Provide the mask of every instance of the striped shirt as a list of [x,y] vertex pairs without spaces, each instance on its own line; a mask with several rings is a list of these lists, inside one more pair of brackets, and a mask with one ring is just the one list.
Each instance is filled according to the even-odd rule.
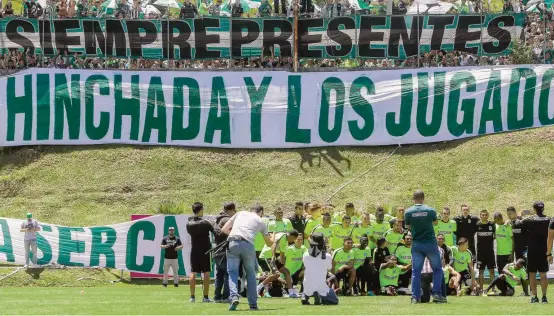
[[[422,268],[422,273],[433,273],[433,271],[430,263],[427,257],[426,257],[424,261],[423,270]],[[444,262],[444,250],[439,247],[438,247],[440,254],[441,262]]]

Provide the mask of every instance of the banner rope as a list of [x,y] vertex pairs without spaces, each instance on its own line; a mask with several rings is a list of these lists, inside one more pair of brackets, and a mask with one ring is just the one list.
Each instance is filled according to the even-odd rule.
[[398,149],[402,147],[399,143],[397,146],[389,155],[382,159],[378,162],[359,175],[350,180],[339,187],[329,198],[324,202],[327,203],[337,194],[341,191],[347,186],[351,184],[351,183],[364,176],[372,170],[386,161],[393,156]]
[[0,277],[0,281],[2,281],[6,279],[19,272],[19,271],[23,268],[19,267],[10,273],[6,275],[1,278]]

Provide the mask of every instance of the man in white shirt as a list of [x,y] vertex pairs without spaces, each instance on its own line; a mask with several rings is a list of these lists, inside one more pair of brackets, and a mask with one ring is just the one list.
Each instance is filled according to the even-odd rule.
[[24,239],[25,259],[25,264],[24,266],[26,269],[29,263],[30,251],[32,251],[32,266],[37,266],[37,239],[36,232],[40,231],[41,227],[37,221],[33,219],[32,213],[27,213],[27,220],[22,223],[20,231],[25,233]]
[[323,234],[319,233],[315,233],[310,236],[310,248],[308,252],[304,254],[303,259],[304,269],[304,281],[303,279],[304,291],[301,301],[303,305],[310,305],[309,297],[314,297],[314,305],[338,305],[338,299],[335,293],[327,284],[326,280],[328,271],[332,268],[332,258],[330,254],[326,252],[325,240]]

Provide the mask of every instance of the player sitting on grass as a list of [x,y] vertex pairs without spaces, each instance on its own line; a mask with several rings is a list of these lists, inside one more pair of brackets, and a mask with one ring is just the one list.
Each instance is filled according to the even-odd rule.
[[[483,296],[513,296],[515,292],[515,287],[520,281],[525,294],[528,297],[527,277],[527,273],[524,267],[525,265],[525,259],[518,259],[516,263],[510,263],[505,266],[502,273],[492,281],[488,288],[484,292]],[[500,293],[495,295],[488,295],[488,291],[495,286],[500,290]]]
[[[473,288],[477,285],[475,278],[475,272],[473,266],[472,255],[468,248],[469,247],[469,243],[467,239],[462,237],[457,242],[458,246],[451,247],[452,253],[452,265],[453,269],[461,275],[461,281],[459,286],[461,290],[463,285]],[[471,290],[468,292],[471,293]]]
[[[342,293],[347,296],[352,296],[352,290],[356,277],[356,271],[354,267],[355,258],[354,260],[353,242],[351,238],[347,236],[344,240],[342,248],[338,248],[333,252],[332,265],[332,272],[336,281],[333,284],[334,289],[337,294]],[[343,283],[343,288],[339,288],[341,280]]]
[[405,295],[409,293],[397,291],[398,285],[399,277],[401,273],[407,271],[412,268],[412,265],[402,266],[398,265],[396,256],[391,256],[385,259],[387,259],[386,263],[383,263],[380,268],[379,275],[380,283],[382,294],[390,296],[395,296],[399,294]]

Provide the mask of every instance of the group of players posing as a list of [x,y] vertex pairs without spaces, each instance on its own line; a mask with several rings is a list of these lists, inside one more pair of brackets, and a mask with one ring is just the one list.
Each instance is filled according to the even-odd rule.
[[[302,257],[307,248],[306,242],[311,234],[320,233],[324,235],[333,258],[327,281],[337,294],[352,295],[390,295],[407,294],[411,278],[411,252],[412,236],[404,225],[404,208],[398,208],[394,217],[385,213],[384,208],[378,207],[373,215],[366,212],[358,213],[352,203],[347,203],[343,212],[333,212],[333,208],[298,202],[295,207],[295,215],[283,219],[283,212],[280,208],[274,212],[275,220],[265,219],[274,242],[272,247],[265,246],[261,234],[255,242],[259,266],[263,272],[258,287],[259,294],[266,297],[281,296],[298,297],[296,286],[303,276]],[[451,218],[449,208],[445,207],[435,228],[439,247],[443,258],[444,282],[443,291],[451,295],[493,295],[510,296],[514,295],[516,284],[521,283],[524,294],[528,295],[527,271],[532,272],[531,283],[533,294],[532,302],[538,302],[536,290],[536,271],[541,274],[542,300],[546,304],[546,294],[548,263],[552,240],[547,252],[548,229],[554,233],[554,222],[543,214],[544,204],[537,202],[533,206],[536,215],[531,215],[531,211],[523,211],[518,215],[514,207],[507,208],[507,222],[501,212],[493,213],[494,222],[489,221],[489,211],[482,210],[479,217],[472,216],[467,205],[461,205],[462,215]],[[430,265],[426,263],[427,271],[424,266],[422,302],[427,300],[430,289],[429,282],[425,282],[426,272],[431,274]],[[485,269],[492,279],[488,288],[484,289]],[[479,280],[475,279],[474,263],[479,271]],[[257,212],[263,219],[263,208],[258,207]],[[498,277],[494,278],[497,266]]]

